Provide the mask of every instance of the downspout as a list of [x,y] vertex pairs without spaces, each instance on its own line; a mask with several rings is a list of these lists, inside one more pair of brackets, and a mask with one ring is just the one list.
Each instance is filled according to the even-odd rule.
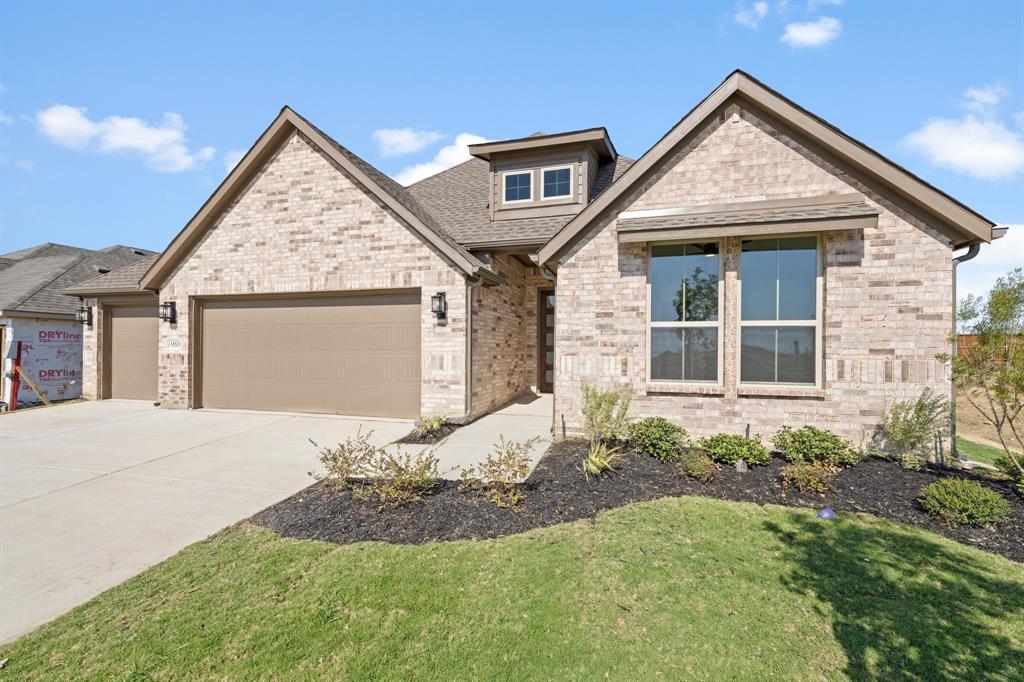
[[[957,317],[958,304],[957,293],[957,266],[976,257],[980,251],[980,244],[975,243],[970,245],[967,252],[952,259],[952,324],[951,347],[951,359],[955,358],[958,352],[957,343],[958,338]],[[953,458],[959,459],[957,448],[956,387],[951,381],[950,410],[950,453]]]

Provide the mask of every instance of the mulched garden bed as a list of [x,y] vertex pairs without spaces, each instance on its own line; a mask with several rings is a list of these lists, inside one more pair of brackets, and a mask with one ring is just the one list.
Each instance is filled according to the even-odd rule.
[[[617,472],[608,477],[586,479],[577,467],[588,446],[580,441],[563,441],[552,446],[526,482],[525,498],[518,512],[496,507],[479,491],[459,491],[457,482],[442,480],[435,493],[409,505],[383,507],[376,501],[359,499],[349,490],[338,490],[321,481],[256,515],[252,520],[285,536],[344,544],[362,541],[381,541],[403,544],[500,537],[540,527],[593,517],[602,511],[635,502],[670,496],[695,495],[727,500],[815,508],[827,506],[844,511],[865,512],[915,525],[1019,562],[1024,562],[1024,505],[1009,483],[990,480],[971,473],[935,468],[922,471],[908,471],[893,463],[873,458],[838,474],[832,481],[832,490],[823,495],[782,490],[778,471],[787,463],[778,459],[740,474],[731,467],[721,467],[708,485],[677,475],[675,464],[662,462],[650,456],[627,452],[617,463]],[[923,512],[914,501],[923,485],[946,476],[974,479],[1002,494],[1013,508],[1010,520],[993,531],[966,526],[951,528]]]
[[446,438],[460,427],[452,423],[445,423],[442,427],[426,437],[422,438],[416,435],[415,430],[394,442],[401,444],[419,444],[434,445]]

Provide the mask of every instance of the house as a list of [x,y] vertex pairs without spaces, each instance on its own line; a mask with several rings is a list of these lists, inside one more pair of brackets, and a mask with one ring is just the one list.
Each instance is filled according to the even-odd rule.
[[[721,431],[771,433],[781,425],[818,424],[863,442],[894,400],[915,397],[925,388],[948,393],[950,380],[935,354],[948,350],[953,320],[955,249],[992,241],[993,223],[741,71],[734,72],[636,161],[618,154],[607,130],[594,128],[472,145],[470,161],[404,188],[286,107],[232,172],[128,293],[97,280],[76,290],[96,312],[85,332],[85,393],[91,397],[145,397],[170,408],[218,407],[415,418],[438,413],[471,420],[525,391],[554,392],[554,427],[560,434],[580,431],[581,386],[588,383],[631,390],[636,416],[665,415],[697,434]],[[144,356],[150,377],[144,393],[123,394],[122,369]]]
[[[77,398],[81,392],[82,327],[76,320],[77,302],[59,293],[62,289],[153,254],[149,251],[120,245],[94,250],[51,243],[45,243],[0,256],[0,354],[3,378],[0,382],[0,404],[5,410],[12,402],[14,383],[10,377],[20,341],[22,350],[21,365],[51,400]],[[23,384],[17,394],[17,403],[39,403],[40,399],[31,388]]]

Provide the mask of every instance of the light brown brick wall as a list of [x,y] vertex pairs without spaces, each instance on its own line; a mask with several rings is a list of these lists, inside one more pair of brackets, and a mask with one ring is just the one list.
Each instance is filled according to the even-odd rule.
[[495,255],[492,262],[492,269],[505,275],[508,281],[501,285],[478,288],[473,294],[473,415],[483,414],[503,404],[524,391],[537,389],[537,317],[537,290],[552,283],[540,276],[538,268],[525,266],[511,256]]
[[[947,350],[951,326],[952,271],[950,246],[945,238],[869,188],[747,112],[733,105],[689,142],[563,256],[558,272],[556,328],[556,419],[565,418],[569,433],[580,430],[580,387],[583,382],[628,388],[634,394],[633,411],[637,416],[664,415],[698,435],[722,431],[741,433],[749,423],[753,431],[770,437],[781,425],[817,424],[865,444],[888,406],[897,400],[915,397],[926,387],[947,396],[950,386],[944,367],[933,356]],[[723,384],[713,395],[650,393],[646,383],[646,247],[617,242],[614,214],[621,211],[809,196],[860,191],[882,212],[876,230],[825,232],[823,391],[792,391],[788,397],[746,397],[738,390],[736,372],[738,238],[724,240],[722,261],[725,291]]]
[[103,312],[101,307],[97,305],[95,299],[85,299],[82,303],[93,307],[94,325],[90,327],[83,324],[82,371],[82,398],[90,400],[96,400],[100,398],[100,374],[102,367],[102,358],[100,352],[100,332],[103,322]]
[[[380,201],[368,194],[301,135],[295,134],[287,141],[169,277],[160,291],[161,302],[176,301],[179,321],[173,326],[160,323],[159,394],[163,406],[181,408],[195,404],[189,392],[190,297],[203,296],[306,292],[336,292],[420,287],[422,291],[422,413],[461,415],[465,409],[465,280],[437,251],[397,219]],[[429,297],[439,290],[447,293],[448,324],[439,324],[430,312]]]

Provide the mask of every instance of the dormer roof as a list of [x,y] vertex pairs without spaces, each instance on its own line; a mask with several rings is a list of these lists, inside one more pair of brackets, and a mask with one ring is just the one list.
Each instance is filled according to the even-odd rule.
[[552,134],[538,133],[525,137],[482,143],[468,146],[471,156],[490,161],[493,155],[511,152],[539,151],[561,146],[581,144],[589,145],[600,160],[616,160],[617,153],[606,128],[598,127]]

